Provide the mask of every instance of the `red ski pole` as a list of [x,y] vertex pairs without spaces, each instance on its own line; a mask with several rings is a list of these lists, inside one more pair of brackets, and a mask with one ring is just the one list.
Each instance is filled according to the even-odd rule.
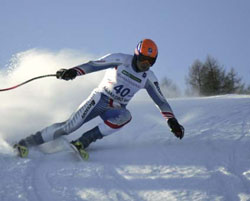
[[35,77],[24,82],[19,84],[18,85],[3,89],[0,89],[0,92],[11,90],[19,87],[32,81],[43,78],[48,77],[56,76],[56,74],[47,74],[49,75],[44,75],[36,77]]

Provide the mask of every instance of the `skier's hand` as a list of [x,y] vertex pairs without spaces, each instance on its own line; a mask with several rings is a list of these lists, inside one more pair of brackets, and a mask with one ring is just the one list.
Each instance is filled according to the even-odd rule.
[[171,132],[173,132],[176,137],[182,139],[184,136],[184,127],[178,123],[177,119],[175,118],[171,118],[169,119],[168,120],[168,124],[171,130]]
[[59,79],[68,80],[66,81],[70,80],[73,80],[77,75],[77,71],[73,68],[69,69],[61,69],[56,72],[56,77]]

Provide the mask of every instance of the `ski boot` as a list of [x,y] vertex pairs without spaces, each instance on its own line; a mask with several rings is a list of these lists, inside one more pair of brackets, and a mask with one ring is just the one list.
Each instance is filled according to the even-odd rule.
[[22,158],[26,158],[28,156],[29,152],[29,151],[28,147],[40,145],[40,144],[44,143],[43,138],[42,140],[41,132],[37,132],[36,134],[32,135],[29,136],[21,140],[12,147],[16,150],[17,150],[18,154],[18,156]]
[[89,156],[85,149],[93,142],[94,142],[98,139],[104,138],[103,137],[103,136],[100,132],[99,128],[97,127],[96,127],[92,129],[83,134],[80,138],[75,141],[72,141],[71,143],[79,153],[82,159],[86,160],[90,157]]
[[27,146],[26,145],[19,142],[20,143],[15,144],[13,147],[16,151],[17,149],[18,155],[19,157],[23,158],[27,158],[28,154],[29,154],[29,150]]
[[89,158],[89,155],[87,151],[85,150],[83,145],[80,141],[76,140],[77,141],[71,141],[70,143],[73,149],[80,155],[81,159],[86,160],[90,159]]

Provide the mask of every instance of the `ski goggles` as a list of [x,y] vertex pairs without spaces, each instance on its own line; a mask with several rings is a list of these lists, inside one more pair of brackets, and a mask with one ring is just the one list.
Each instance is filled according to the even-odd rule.
[[150,65],[151,66],[155,63],[156,59],[157,58],[154,58],[140,54],[138,55],[137,56],[138,61],[142,62],[140,63],[148,62]]

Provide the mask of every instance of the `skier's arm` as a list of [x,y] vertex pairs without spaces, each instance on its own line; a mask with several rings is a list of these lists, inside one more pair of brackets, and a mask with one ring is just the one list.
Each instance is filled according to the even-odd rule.
[[91,61],[88,62],[74,67],[72,68],[75,69],[77,71],[77,75],[82,75],[98,71],[116,67],[122,64],[121,57],[120,59],[119,54],[109,54],[97,60]]
[[155,79],[156,80],[152,80],[148,79],[145,85],[145,89],[146,89],[149,95],[152,99],[156,105],[157,105],[165,119],[168,120],[170,118],[171,118],[175,117],[171,108],[171,107],[163,95],[160,89],[158,81]]
[[119,55],[120,54],[109,54],[97,60],[91,61],[88,62],[71,68],[69,69],[62,69],[58,71],[57,72],[57,78],[67,80],[73,79],[77,76],[78,76],[106,69],[119,66],[121,63],[122,65],[122,60]]
[[171,108],[171,107],[164,96],[163,95],[159,86],[159,84],[157,78],[153,75],[152,74],[151,79],[146,80],[145,88],[147,91],[149,95],[158,107],[160,110],[165,119],[166,119],[171,130],[175,135],[177,137],[181,139],[183,138],[184,134],[184,130],[183,126],[180,125],[175,117],[175,116]]

